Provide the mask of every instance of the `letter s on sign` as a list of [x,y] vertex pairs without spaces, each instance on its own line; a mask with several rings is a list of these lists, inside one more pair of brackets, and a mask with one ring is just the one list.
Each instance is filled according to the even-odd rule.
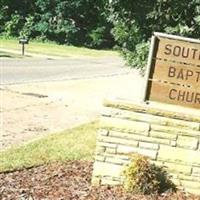
[[172,45],[170,44],[166,44],[165,47],[165,52],[164,52],[166,55],[170,55],[172,51],[171,49]]

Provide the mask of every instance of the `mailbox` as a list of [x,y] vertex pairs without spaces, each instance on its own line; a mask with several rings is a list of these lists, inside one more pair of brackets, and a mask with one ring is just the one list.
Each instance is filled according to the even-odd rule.
[[22,46],[22,55],[24,55],[25,49],[25,44],[28,44],[29,42],[30,41],[26,38],[20,38],[19,40],[19,44],[23,45]]
[[19,40],[19,44],[28,44],[29,43],[28,39],[24,38],[20,38]]

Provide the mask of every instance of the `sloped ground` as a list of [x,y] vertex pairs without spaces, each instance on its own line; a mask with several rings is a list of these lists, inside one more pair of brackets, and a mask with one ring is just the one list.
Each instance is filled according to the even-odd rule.
[[91,186],[92,163],[84,161],[73,161],[66,163],[54,163],[47,165],[40,166],[29,169],[7,173],[0,174],[0,199],[5,200],[72,200],[200,200],[200,197],[190,196],[183,193],[174,194],[163,194],[159,196],[146,196],[129,194],[125,193],[121,187],[114,187],[102,186],[97,188]]

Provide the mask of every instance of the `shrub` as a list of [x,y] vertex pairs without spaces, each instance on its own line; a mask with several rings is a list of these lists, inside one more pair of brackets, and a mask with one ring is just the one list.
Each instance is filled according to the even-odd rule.
[[24,25],[21,31],[20,32],[20,37],[25,38],[30,38],[31,35],[33,31],[34,17],[32,16],[28,16],[28,18],[27,16],[25,20],[27,21],[24,23]]
[[163,192],[170,189],[175,191],[175,187],[173,183],[171,182],[169,177],[164,167],[159,167],[155,165],[150,163],[147,157],[140,155],[134,154],[129,165],[125,168],[123,175],[124,175],[124,188],[129,192],[133,193],[152,194],[162,193]]
[[5,25],[5,29],[4,27],[5,33],[4,31],[5,36],[9,37],[10,36],[19,36],[19,34],[20,30],[23,25],[22,24],[22,18],[16,11],[16,13],[11,15],[11,20],[6,22]]
[[134,51],[131,51],[127,49],[123,49],[121,52],[122,56],[125,58],[126,62],[126,64],[135,68],[139,69],[142,75],[144,75],[145,69],[146,64],[149,52],[149,47],[150,43],[148,42],[142,42],[137,44]]

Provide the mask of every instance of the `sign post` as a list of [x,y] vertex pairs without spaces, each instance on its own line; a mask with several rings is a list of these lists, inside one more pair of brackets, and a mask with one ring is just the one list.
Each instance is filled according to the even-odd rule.
[[146,86],[144,94],[144,101],[159,101],[159,102],[185,106],[185,107],[200,108],[200,40],[193,39],[171,35],[160,33],[155,33],[152,37],[147,69],[146,76]]

